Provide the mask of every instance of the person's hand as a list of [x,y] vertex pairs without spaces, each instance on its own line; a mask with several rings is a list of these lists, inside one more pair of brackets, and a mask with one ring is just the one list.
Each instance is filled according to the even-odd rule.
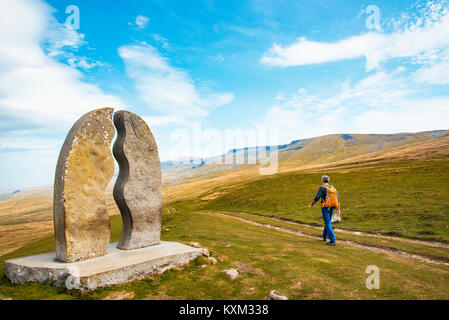
[[337,210],[337,215],[340,216],[341,212],[339,207]]
[[310,204],[309,206],[310,210],[313,206],[313,204]]

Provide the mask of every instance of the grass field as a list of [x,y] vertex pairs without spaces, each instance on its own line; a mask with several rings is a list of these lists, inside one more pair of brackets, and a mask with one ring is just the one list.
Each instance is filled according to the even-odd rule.
[[[263,299],[270,290],[276,290],[292,299],[449,299],[449,266],[430,264],[393,255],[384,254],[354,248],[344,245],[333,247],[326,246],[320,241],[240,222],[231,217],[187,211],[179,208],[177,213],[164,214],[162,239],[182,242],[197,241],[209,249],[211,253],[219,262],[215,265],[208,265],[204,258],[199,258],[181,270],[171,270],[152,278],[104,289],[83,295],[46,285],[32,284],[13,286],[4,275],[3,263],[0,264],[0,296],[16,299],[103,299],[114,293],[132,293],[131,298],[136,299]],[[47,237],[8,254],[0,260],[55,250],[53,237]],[[365,287],[366,267],[374,264],[380,268],[380,290],[369,290]],[[240,277],[234,281],[227,279],[221,270],[232,267],[240,271]],[[117,240],[121,227],[120,216],[112,216],[113,233],[112,240]]]
[[[274,176],[260,178],[229,189],[225,186],[207,192],[198,199],[209,199],[188,201],[178,204],[189,209],[238,211],[263,214],[269,216],[280,217],[311,224],[322,224],[322,219],[318,208],[308,210],[308,205],[315,195],[320,183],[321,173],[331,175],[331,184],[335,185],[341,198],[343,220],[338,227],[347,229],[413,238],[449,242],[449,184],[443,182],[449,180],[449,161],[444,160],[436,161],[410,161],[402,162],[368,163],[362,166],[328,169],[324,172],[305,171],[279,174]],[[215,193],[218,197],[211,197]]]

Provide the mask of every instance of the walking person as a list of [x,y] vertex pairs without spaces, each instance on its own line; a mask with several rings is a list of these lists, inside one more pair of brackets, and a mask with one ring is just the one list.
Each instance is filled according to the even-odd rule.
[[337,210],[337,215],[340,215],[340,201],[337,190],[329,184],[330,176],[324,175],[321,179],[322,185],[318,190],[316,196],[312,202],[309,206],[311,209],[315,203],[321,198],[321,210],[325,226],[323,232],[323,241],[326,241],[328,237],[331,241],[325,244],[336,246],[336,238],[332,227],[331,220],[334,213],[335,209]]

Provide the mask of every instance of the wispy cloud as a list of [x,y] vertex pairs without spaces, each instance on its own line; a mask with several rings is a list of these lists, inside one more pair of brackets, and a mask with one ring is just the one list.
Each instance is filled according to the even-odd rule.
[[[1,0],[0,6],[0,153],[2,185],[30,186],[49,183],[54,173],[54,167],[63,137],[74,122],[84,113],[95,108],[106,106],[119,106],[123,105],[119,98],[104,93],[98,86],[85,82],[83,73],[74,67],[60,61],[61,57],[66,58],[77,57],[66,53],[85,44],[84,36],[58,23],[52,15],[54,10],[44,2],[37,0]],[[82,68],[83,60],[78,60],[78,66]]]
[[[51,54],[54,50],[47,52],[42,48],[41,43],[43,39],[47,39],[49,43],[53,43],[52,49],[80,45],[81,37],[73,36],[73,29],[67,33],[60,30],[67,30],[58,24],[52,15],[53,9],[41,1],[7,0],[0,3],[0,107],[2,115],[17,119],[24,128],[28,127],[27,123],[34,127],[40,127],[50,131],[65,129],[82,114],[93,108],[108,105],[122,105],[120,99],[103,93],[97,86],[83,81],[83,73],[53,58]],[[64,41],[62,34],[69,35],[68,41]],[[50,35],[56,35],[56,39],[49,39]],[[19,15],[21,19],[14,18]],[[20,130],[21,126],[14,129]],[[57,31],[53,33],[55,26]],[[6,120],[2,117],[1,122]]]
[[421,11],[422,15],[415,17],[406,16],[394,22],[396,31],[389,33],[370,32],[334,42],[322,42],[312,41],[302,37],[292,44],[287,46],[275,44],[261,57],[261,63],[269,65],[287,67],[322,63],[364,57],[366,58],[366,69],[370,70],[379,67],[380,63],[392,58],[413,58],[430,52],[434,53],[449,46],[449,6],[447,1],[439,2],[429,1],[426,7]]
[[129,22],[128,24],[138,29],[145,29],[148,25],[150,21],[150,20],[148,17],[141,15],[136,16],[136,17],[134,22]]
[[152,34],[149,36],[158,43],[159,43],[162,48],[168,50],[172,50],[172,49],[168,40],[168,39],[165,38],[158,34]]
[[439,84],[449,84],[449,47],[448,49],[442,50],[433,54],[428,54],[428,57],[424,61],[424,66],[413,73],[413,79],[415,82],[424,83],[432,85]]
[[48,56],[55,57],[59,55],[63,55],[66,53],[65,49],[76,49],[80,47],[86,43],[84,34],[80,33],[72,27],[68,25],[59,23],[54,19],[50,19],[47,31],[44,36],[45,38],[44,49],[48,52]]
[[333,133],[386,133],[410,131],[421,131],[447,128],[447,122],[445,118],[437,115],[449,113],[449,97],[417,98],[413,96],[418,92],[417,88],[407,86],[409,75],[401,68],[397,68],[392,72],[380,71],[360,80],[356,84],[344,83],[338,92],[330,96],[309,94],[305,89],[301,89],[296,93],[289,96],[282,95],[282,99],[276,98],[276,104],[265,113],[262,121],[255,126],[274,128],[279,130],[281,141],[287,141],[303,137],[311,137]]
[[167,123],[167,119],[180,122],[195,119],[200,119],[206,117],[212,109],[230,103],[235,96],[231,93],[215,93],[205,88],[198,87],[186,71],[170,65],[169,59],[165,57],[154,47],[146,43],[142,42],[137,44],[123,46],[119,48],[119,54],[125,63],[127,73],[130,78],[135,81],[135,85],[140,95],[141,100],[146,103],[150,109],[159,113],[164,116],[164,123]]
[[[289,46],[274,45],[261,59],[262,64],[286,67],[314,64],[364,57],[366,58],[366,70],[370,71],[369,75],[355,82],[347,79],[336,93],[329,95],[324,94],[310,94],[303,89],[288,97],[283,91],[277,96],[275,104],[266,113],[262,122],[257,125],[277,127],[284,140],[334,133],[350,132],[357,133],[387,133],[405,131],[419,131],[448,128],[446,122],[440,115],[449,113],[449,96],[439,93],[432,97],[428,96],[432,85],[449,84],[449,1],[428,1],[414,14],[403,13],[399,19],[388,21],[385,26],[393,26],[394,32],[388,33],[370,32],[334,42],[319,42],[301,38]],[[394,62],[387,65],[387,61],[394,58]]]
[[215,30],[220,31],[222,30],[234,32],[242,34],[246,36],[250,36],[251,37],[255,35],[257,31],[253,28],[251,28],[244,26],[229,24],[225,24],[221,23],[219,24],[215,24],[214,27]]
[[409,78],[404,67],[399,67],[391,72],[384,71],[379,71],[361,80],[353,86],[345,84],[342,87],[342,91],[335,97],[340,101],[349,101],[351,100],[363,106],[372,107],[393,107],[401,103],[411,94],[417,90],[414,87],[409,85]]
[[48,57],[57,59],[66,63],[72,67],[86,70],[101,66],[105,66],[108,64],[78,54],[78,50],[88,42],[84,40],[86,36],[79,32],[70,25],[58,23],[55,19],[50,18],[49,21],[47,30],[44,35],[44,41],[42,47],[45,53]]
[[219,54],[216,54],[214,58],[219,61],[222,62],[226,61],[225,60],[224,56],[223,55],[218,53]]
[[108,64],[98,61],[93,60],[86,57],[81,57],[73,56],[69,58],[68,57],[67,61],[70,66],[87,70],[90,69],[100,66],[104,66],[108,65]]

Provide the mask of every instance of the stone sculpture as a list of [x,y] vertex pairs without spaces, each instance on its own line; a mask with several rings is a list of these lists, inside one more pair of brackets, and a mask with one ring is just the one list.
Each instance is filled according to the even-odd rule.
[[121,212],[123,223],[123,229],[117,248],[122,249],[137,249],[160,243],[162,198],[161,191],[161,170],[157,146],[150,129],[143,119],[133,113],[126,111],[117,111],[114,116],[114,123],[117,129],[118,136],[113,148],[113,152],[120,169],[113,193],[114,198]]
[[131,112],[119,111],[115,113],[114,122],[118,132],[118,137],[112,150],[120,166],[119,175],[115,185],[113,195],[123,218],[123,230],[119,243],[110,243],[110,223],[104,200],[105,190],[114,173],[114,164],[110,146],[115,132],[112,118],[113,108],[103,108],[85,114],[73,125],[62,147],[56,169],[54,189],[54,220],[56,244],[56,252],[8,260],[4,261],[6,277],[14,284],[33,282],[45,283],[85,291],[144,278],[171,268],[183,266],[199,256],[205,255],[206,249],[196,248],[175,242],[160,241],[161,221],[161,169],[157,146],[150,129],[142,119]]
[[102,108],[86,113],[72,127],[65,140],[58,159],[55,176],[54,189],[54,223],[56,243],[56,258],[65,262],[74,262],[100,256],[105,254],[110,240],[110,222],[104,199],[104,192],[114,173],[114,163],[110,148],[115,132],[112,120],[113,108]]

